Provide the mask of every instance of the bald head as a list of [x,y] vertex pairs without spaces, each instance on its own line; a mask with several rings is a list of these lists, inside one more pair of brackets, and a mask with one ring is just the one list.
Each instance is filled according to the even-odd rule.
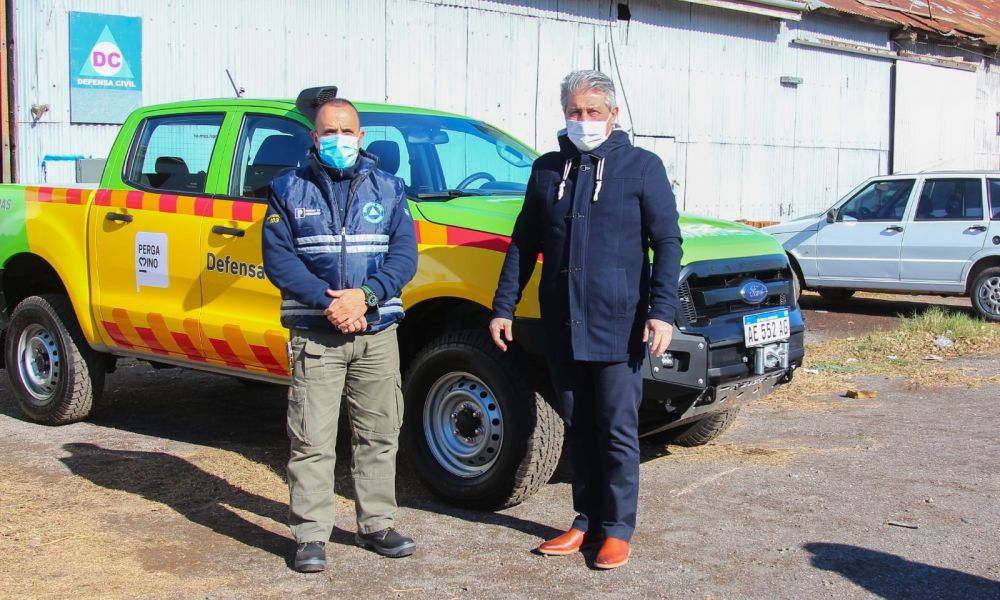
[[360,116],[355,106],[350,101],[337,98],[324,103],[317,111],[314,123],[314,130],[311,134],[315,144],[319,148],[319,138],[324,136],[337,134],[354,136],[359,138],[359,143],[364,134],[361,130]]

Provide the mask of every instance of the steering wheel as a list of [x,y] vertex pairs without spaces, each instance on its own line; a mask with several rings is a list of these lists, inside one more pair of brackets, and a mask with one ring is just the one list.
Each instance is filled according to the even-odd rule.
[[858,210],[858,216],[859,220],[868,220],[874,217],[875,215],[874,211],[866,207],[860,207]]
[[468,176],[459,182],[456,189],[465,190],[471,183],[480,179],[485,179],[487,183],[495,182],[496,178],[488,172],[477,172]]

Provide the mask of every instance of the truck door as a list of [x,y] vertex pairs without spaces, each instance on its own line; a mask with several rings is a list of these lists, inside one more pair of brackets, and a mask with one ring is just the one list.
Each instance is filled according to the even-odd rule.
[[96,281],[93,292],[97,313],[101,321],[100,332],[106,344],[126,352],[132,350],[144,354],[152,352],[177,359],[204,361],[201,336],[198,325],[202,303],[200,283],[200,221],[213,202],[205,196],[211,163],[225,116],[222,112],[198,112],[179,114],[150,115],[139,126],[122,171],[123,189],[100,189],[97,194],[90,227],[94,242]]
[[202,321],[211,360],[264,375],[281,376],[289,372],[285,347],[287,332],[279,323],[280,294],[264,275],[261,247],[262,227],[271,180],[287,170],[305,164],[307,150],[311,143],[308,126],[293,119],[272,115],[246,113],[238,115],[241,121],[233,152],[232,167],[228,173],[223,169],[218,182],[220,195],[213,215],[205,220],[201,240],[202,262]]

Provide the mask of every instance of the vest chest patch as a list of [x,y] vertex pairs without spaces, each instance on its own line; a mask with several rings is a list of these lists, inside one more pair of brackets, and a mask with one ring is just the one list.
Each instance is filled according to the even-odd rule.
[[295,209],[295,219],[302,219],[308,217],[319,216],[322,214],[322,210],[317,208],[316,209],[306,208],[302,208],[300,207]]
[[362,209],[363,218],[368,222],[374,224],[380,223],[384,220],[385,214],[385,208],[380,204],[373,201],[365,204]]

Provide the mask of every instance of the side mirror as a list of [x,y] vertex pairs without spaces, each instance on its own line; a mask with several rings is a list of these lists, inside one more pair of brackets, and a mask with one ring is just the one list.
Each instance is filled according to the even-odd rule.
[[836,211],[835,209],[831,209],[827,212],[826,217],[826,222],[829,223],[834,223],[836,219]]

